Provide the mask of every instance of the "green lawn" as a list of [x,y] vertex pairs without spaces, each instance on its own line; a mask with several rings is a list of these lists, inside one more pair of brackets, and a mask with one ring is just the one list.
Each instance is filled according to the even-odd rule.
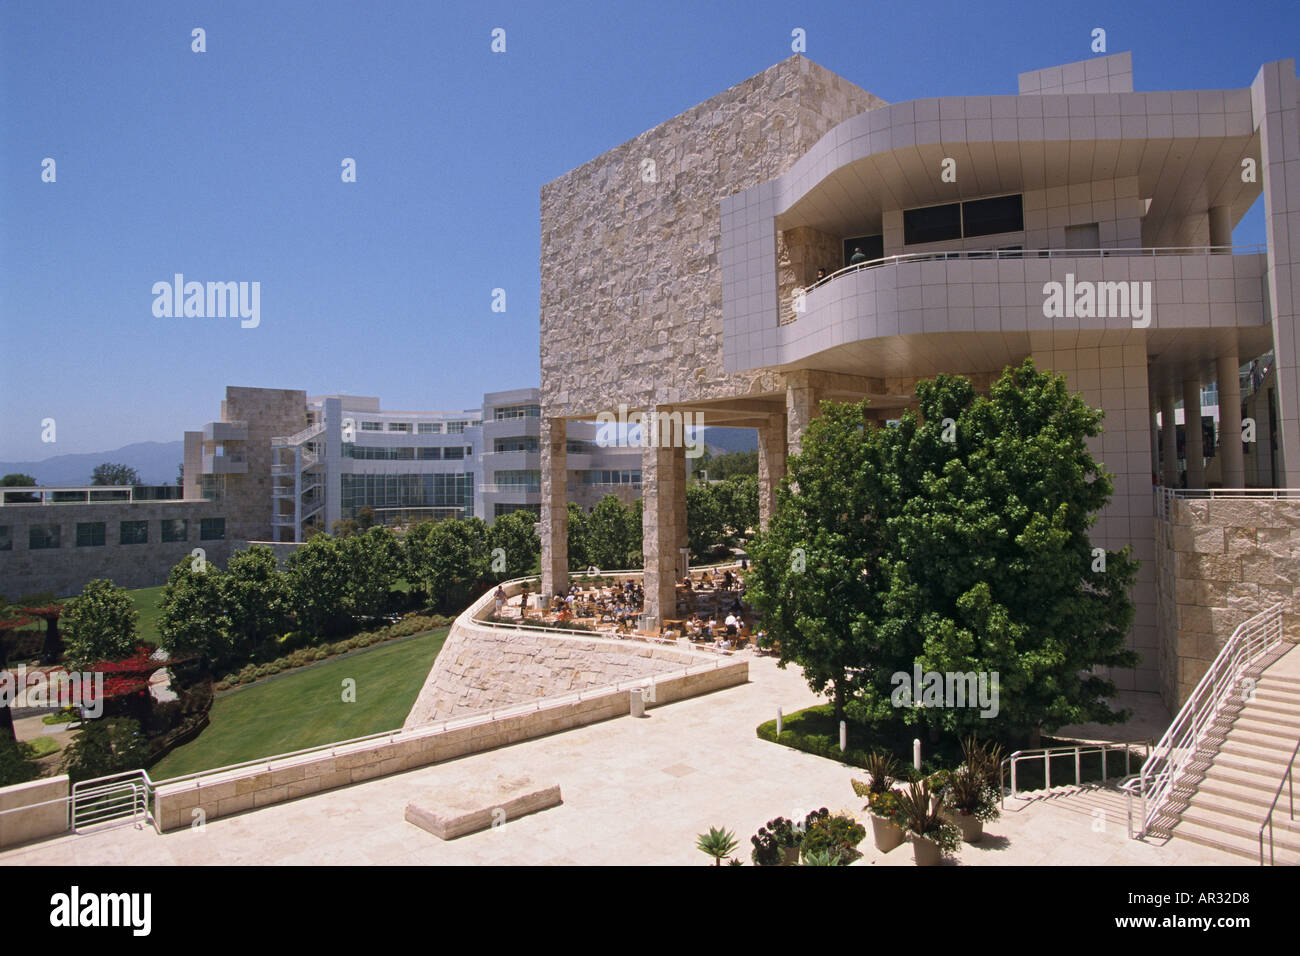
[[141,641],[151,646],[157,646],[159,639],[157,624],[159,615],[158,604],[162,596],[163,585],[153,587],[136,589],[127,592],[139,613],[137,634]]
[[[285,674],[216,699],[211,714],[211,723],[196,740],[173,751],[148,772],[158,780],[399,728],[408,714],[447,635],[446,628],[422,636]],[[355,704],[342,701],[342,682],[348,677],[356,680]]]

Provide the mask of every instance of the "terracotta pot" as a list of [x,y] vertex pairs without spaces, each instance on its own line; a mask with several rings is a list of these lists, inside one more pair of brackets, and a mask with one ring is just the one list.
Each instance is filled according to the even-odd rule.
[[973,844],[979,842],[983,833],[983,822],[972,814],[958,810],[953,810],[949,815],[960,830],[962,839],[966,843]]
[[874,843],[879,852],[887,853],[904,842],[907,833],[891,819],[874,813],[870,813]]
[[910,832],[909,838],[913,846],[914,861],[917,866],[934,866],[939,865],[942,859],[942,853],[937,843],[928,838]]

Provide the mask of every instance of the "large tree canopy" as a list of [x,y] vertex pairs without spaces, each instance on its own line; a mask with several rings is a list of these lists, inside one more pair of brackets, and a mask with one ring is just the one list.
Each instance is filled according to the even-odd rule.
[[91,485],[138,485],[142,483],[139,474],[135,469],[123,464],[104,463],[95,467],[92,473]]
[[[1101,413],[1068,393],[1063,377],[1038,372],[1029,361],[1005,373],[982,398],[966,379],[944,376],[917,385],[920,414],[906,413],[896,427],[880,428],[864,419],[865,403],[824,406],[803,436],[801,455],[791,457],[770,527],[755,546],[751,598],[765,616],[765,627],[780,642],[782,662],[800,662],[813,689],[833,694],[838,712],[871,721],[894,718],[943,730],[1030,736],[1069,723],[1122,719],[1105,704],[1116,687],[1091,669],[1136,666],[1137,656],[1123,645],[1134,612],[1128,593],[1138,569],[1128,550],[1095,553],[1087,532],[1113,490],[1085,441],[1101,432]],[[894,707],[895,674],[911,674],[925,672],[998,674],[998,714],[982,717],[979,707]]]

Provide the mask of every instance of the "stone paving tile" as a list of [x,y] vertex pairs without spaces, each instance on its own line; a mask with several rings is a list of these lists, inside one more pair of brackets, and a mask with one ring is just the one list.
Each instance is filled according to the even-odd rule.
[[[696,835],[713,825],[734,830],[740,855],[748,862],[751,835],[772,816],[794,816],[822,806],[853,811],[861,805],[849,786],[853,768],[759,740],[753,729],[781,707],[788,713],[817,702],[795,669],[779,670],[771,660],[751,657],[751,683],[651,710],[649,718],[622,718],[210,822],[202,829],[158,835],[151,829],[118,828],[89,835],[71,835],[0,853],[0,864],[291,864],[337,866],[376,864],[439,865],[707,864],[695,845]],[[1163,848],[1127,840],[1122,796],[1112,791],[1087,788],[1029,802],[1010,801],[1001,819],[988,823],[988,845],[964,848],[954,865],[1085,864],[1089,865],[1236,864],[1241,860],[1211,849],[1176,841]],[[431,787],[454,786],[457,780],[502,773],[561,785],[563,804],[500,826],[445,843],[403,820],[405,805]],[[907,844],[886,855],[875,851],[868,836],[859,865],[913,865]],[[1098,808],[1106,812],[1104,833],[1093,832]],[[1126,739],[1125,728],[1105,728],[1116,739]]]

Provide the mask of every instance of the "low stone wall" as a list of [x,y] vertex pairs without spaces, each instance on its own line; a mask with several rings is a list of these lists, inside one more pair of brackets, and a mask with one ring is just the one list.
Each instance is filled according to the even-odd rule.
[[[195,819],[211,819],[435,763],[628,714],[632,688],[624,685],[494,713],[483,713],[335,747],[172,783],[160,782],[155,789],[154,824],[163,832],[191,825]],[[651,706],[657,706],[748,681],[748,663],[735,657],[706,660],[690,669],[655,679]]]
[[1175,711],[1183,704],[1238,625],[1274,603],[1282,602],[1285,634],[1288,641],[1300,641],[1300,561],[1300,499],[1225,498],[1172,500],[1166,520],[1156,520],[1157,626],[1161,696],[1166,705]]
[[274,553],[280,567],[286,567],[289,556],[303,546],[304,542],[289,542],[250,540],[237,540],[232,542],[233,551],[247,550],[252,547],[263,547],[268,548]]
[[67,832],[69,826],[69,803],[70,787],[68,775],[56,776],[0,788],[0,849]]

